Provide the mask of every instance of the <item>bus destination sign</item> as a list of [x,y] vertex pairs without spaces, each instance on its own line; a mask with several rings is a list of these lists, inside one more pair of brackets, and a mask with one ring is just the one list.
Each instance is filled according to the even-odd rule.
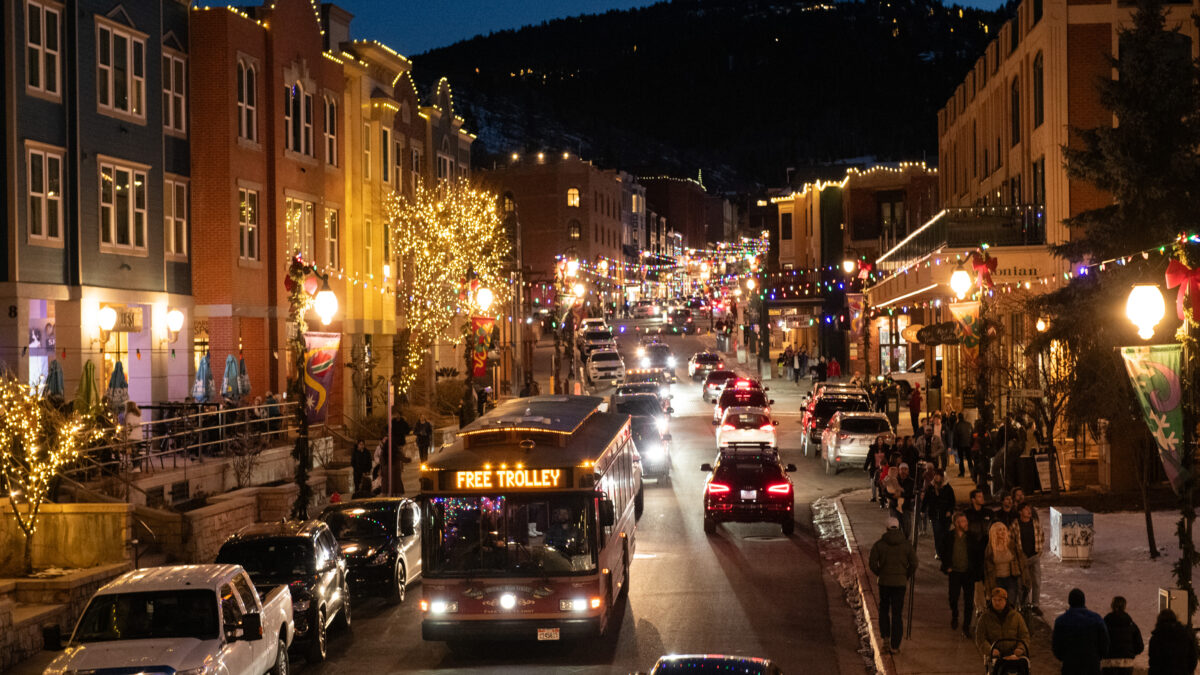
[[468,471],[457,471],[453,473],[454,479],[453,489],[461,490],[524,489],[549,489],[570,487],[570,472],[562,469],[491,469]]

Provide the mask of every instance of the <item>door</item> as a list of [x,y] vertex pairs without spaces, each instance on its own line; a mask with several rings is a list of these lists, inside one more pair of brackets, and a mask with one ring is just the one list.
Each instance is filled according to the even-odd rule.
[[255,647],[257,643],[242,639],[240,624],[245,611],[240,599],[231,583],[221,585],[219,592],[223,643],[219,660],[228,673],[244,673],[255,672]]
[[[263,639],[244,642],[250,648],[254,655],[254,672],[265,672],[273,665],[277,640],[275,636],[267,634],[264,627]],[[243,572],[233,578],[233,584],[236,591],[241,600],[245,612],[258,612],[260,620],[264,620],[261,602],[247,574]]]
[[409,582],[419,576],[422,571],[419,506],[411,501],[406,501],[400,509],[399,527],[400,535],[400,556],[404,561]]

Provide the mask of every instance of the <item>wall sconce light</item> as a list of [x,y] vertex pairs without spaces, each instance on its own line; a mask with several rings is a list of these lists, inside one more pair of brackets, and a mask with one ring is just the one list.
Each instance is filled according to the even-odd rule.
[[169,310],[166,316],[168,335],[167,342],[173,344],[178,340],[179,334],[183,327],[185,317],[182,311],[176,308]]
[[112,306],[102,306],[97,315],[97,323],[99,330],[99,335],[96,341],[99,341],[100,349],[102,355],[109,338],[110,333],[115,326],[117,318],[117,312]]

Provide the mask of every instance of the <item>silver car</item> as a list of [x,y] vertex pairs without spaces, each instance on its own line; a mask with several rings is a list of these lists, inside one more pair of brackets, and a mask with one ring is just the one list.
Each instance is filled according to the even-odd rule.
[[870,447],[881,435],[890,444],[894,442],[895,435],[889,420],[884,413],[839,411],[832,416],[821,437],[821,453],[827,475],[834,475],[844,466],[854,466],[861,467],[870,451]]

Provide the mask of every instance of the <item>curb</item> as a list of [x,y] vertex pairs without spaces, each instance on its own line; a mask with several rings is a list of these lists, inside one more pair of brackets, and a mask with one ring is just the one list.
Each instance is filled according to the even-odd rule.
[[882,651],[883,642],[878,629],[878,602],[875,589],[871,584],[867,565],[863,558],[851,525],[842,503],[844,497],[839,496],[834,501],[845,540],[853,562],[857,587],[868,632],[868,637],[873,652],[876,671],[888,675],[896,675],[897,672],[892,654]]

